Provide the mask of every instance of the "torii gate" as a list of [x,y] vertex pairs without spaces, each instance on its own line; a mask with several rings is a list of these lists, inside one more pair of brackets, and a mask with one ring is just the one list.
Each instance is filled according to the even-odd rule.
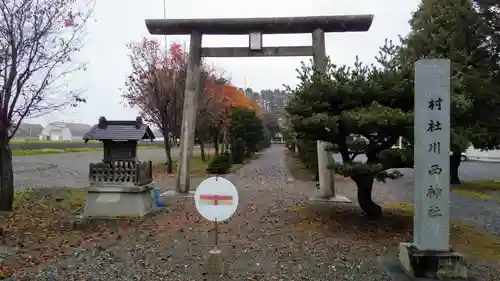
[[[176,180],[176,190],[181,193],[189,193],[190,187],[190,160],[192,156],[197,108],[197,94],[199,90],[200,64],[202,57],[273,57],[296,56],[312,56],[316,70],[324,73],[326,69],[325,32],[364,32],[369,30],[373,20],[374,15],[341,15],[333,16],[263,18],[235,18],[213,19],[146,19],[146,25],[150,33],[154,35],[190,35],[190,42],[186,85],[183,109],[179,163]],[[325,150],[326,142],[317,141],[320,194],[314,199],[318,200],[350,202],[345,196],[336,195],[333,183],[333,173],[327,169],[328,164],[333,163],[333,154]],[[262,34],[297,34],[300,33],[312,33],[312,46],[292,46],[262,47]],[[249,35],[249,47],[228,47],[202,48],[202,37],[204,35]]]

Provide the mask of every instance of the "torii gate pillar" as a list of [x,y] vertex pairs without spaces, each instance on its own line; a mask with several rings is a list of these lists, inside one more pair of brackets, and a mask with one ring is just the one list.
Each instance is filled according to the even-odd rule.
[[[325,32],[361,32],[368,31],[373,21],[373,15],[344,15],[340,16],[327,16],[305,17],[216,19],[146,19],[146,26],[151,34],[164,35],[191,35],[190,47],[181,134],[181,146],[176,181],[177,192],[187,194],[190,189],[190,160],[192,156],[197,108],[197,95],[199,91],[200,65],[201,57],[251,57],[294,56],[312,56],[316,70],[324,74],[326,69]],[[333,172],[327,168],[333,161],[333,154],[327,150],[328,144],[321,141],[317,141],[320,193],[312,196],[313,200],[341,202],[351,202],[348,198],[335,194]],[[256,44],[255,38],[262,38],[262,34],[296,34],[298,33],[307,33],[312,34],[312,46],[266,47],[262,47],[262,40]],[[250,35],[249,47],[202,48],[202,34],[213,35]]]

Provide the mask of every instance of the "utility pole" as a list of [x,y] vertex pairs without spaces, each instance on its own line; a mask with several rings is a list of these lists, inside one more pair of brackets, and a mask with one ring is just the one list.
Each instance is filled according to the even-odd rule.
[[[165,54],[167,54],[168,50],[167,37],[166,33],[164,36],[164,46]],[[163,0],[163,18],[166,19],[166,0]]]

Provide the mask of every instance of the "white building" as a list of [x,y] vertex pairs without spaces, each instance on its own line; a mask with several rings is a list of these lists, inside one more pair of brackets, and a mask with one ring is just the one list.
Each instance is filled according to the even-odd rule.
[[40,140],[66,141],[81,141],[85,133],[90,130],[92,126],[87,124],[75,123],[57,122],[53,122],[44,127],[39,137]]

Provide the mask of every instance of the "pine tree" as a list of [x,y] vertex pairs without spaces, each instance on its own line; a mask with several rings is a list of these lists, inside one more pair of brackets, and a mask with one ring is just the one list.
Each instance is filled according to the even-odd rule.
[[497,138],[492,134],[494,130],[490,117],[486,112],[492,112],[500,110],[497,103],[492,101],[499,100],[492,84],[492,58],[487,46],[484,42],[484,30],[485,26],[470,0],[423,0],[410,21],[412,30],[409,35],[402,39],[403,45],[400,51],[399,58],[400,63],[409,69],[413,69],[414,63],[420,58],[447,58],[451,60],[452,76],[452,106],[451,121],[452,139],[450,163],[450,177],[451,183],[457,184],[461,182],[458,176],[458,168],[460,164],[461,154],[471,143],[477,148],[488,148],[494,146]]

